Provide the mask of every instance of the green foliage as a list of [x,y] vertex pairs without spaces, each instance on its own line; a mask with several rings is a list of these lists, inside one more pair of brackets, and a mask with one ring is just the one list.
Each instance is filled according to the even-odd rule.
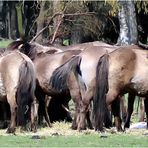
[[67,45],[66,46],[70,45],[70,40],[69,39],[65,39],[63,42],[63,45]]

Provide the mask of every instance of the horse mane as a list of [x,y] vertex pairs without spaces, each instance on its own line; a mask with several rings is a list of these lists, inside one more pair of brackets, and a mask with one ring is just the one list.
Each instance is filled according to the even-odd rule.
[[32,60],[34,60],[37,54],[37,52],[35,48],[33,47],[35,46],[31,44],[27,42],[28,43],[23,44],[18,50],[26,55]]
[[18,48],[20,45],[25,43],[25,41],[21,40],[17,40],[12,42],[7,46],[8,51],[9,50],[14,50],[18,49]]

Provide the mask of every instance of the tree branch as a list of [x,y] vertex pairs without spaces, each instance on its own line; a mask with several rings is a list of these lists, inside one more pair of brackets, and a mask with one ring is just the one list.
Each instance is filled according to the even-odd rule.
[[54,18],[59,15],[62,15],[60,22],[59,22],[53,35],[51,43],[53,43],[55,39],[56,35],[61,24],[62,20],[65,16],[74,16],[89,15],[96,15],[96,13],[94,12],[88,12],[84,13],[78,13],[70,14],[56,13],[50,18],[50,20],[47,25],[36,34],[30,42],[31,43],[46,29],[47,29]]

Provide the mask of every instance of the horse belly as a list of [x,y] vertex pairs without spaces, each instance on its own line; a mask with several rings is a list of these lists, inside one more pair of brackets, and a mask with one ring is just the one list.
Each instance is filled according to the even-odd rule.
[[148,82],[147,84],[148,80],[147,77],[142,76],[144,77],[139,76],[140,77],[136,76],[138,77],[134,77],[131,81],[132,85],[131,85],[134,90],[136,90],[139,95],[144,95],[148,93]]

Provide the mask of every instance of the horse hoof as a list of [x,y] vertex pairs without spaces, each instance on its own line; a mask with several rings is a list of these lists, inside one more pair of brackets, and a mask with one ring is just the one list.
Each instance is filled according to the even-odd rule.
[[117,129],[118,132],[123,132],[125,131],[121,128]]
[[14,133],[15,135],[15,128],[8,128],[6,132],[6,133],[11,134],[9,133]]
[[129,124],[125,124],[124,127],[124,129],[129,128],[131,126]]
[[78,130],[80,132],[87,129],[85,128],[87,127],[79,127]]
[[77,126],[73,124],[72,123],[71,129],[73,130],[77,130]]
[[77,126],[75,122],[73,124],[72,122],[71,129],[73,130],[77,130]]

